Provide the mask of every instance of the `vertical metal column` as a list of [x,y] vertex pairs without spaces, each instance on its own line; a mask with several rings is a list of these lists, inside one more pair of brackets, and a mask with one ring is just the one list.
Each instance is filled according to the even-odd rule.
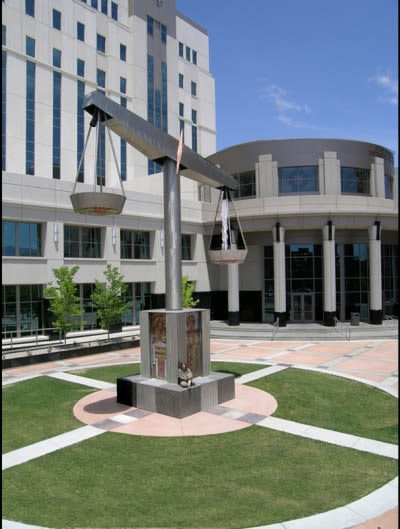
[[181,214],[180,191],[180,177],[176,173],[176,162],[170,158],[166,158],[163,165],[164,185],[164,221],[165,243],[165,277],[166,299],[166,310],[182,310],[182,273],[181,250]]

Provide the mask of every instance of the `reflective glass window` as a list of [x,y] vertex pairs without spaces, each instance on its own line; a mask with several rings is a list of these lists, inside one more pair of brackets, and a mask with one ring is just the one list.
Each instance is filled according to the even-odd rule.
[[179,103],[179,115],[180,117],[184,117],[184,103],[180,102]]
[[61,30],[61,12],[55,9],[53,9],[53,28],[59,30]]
[[121,230],[121,241],[120,252],[121,259],[150,259],[150,233],[148,232],[139,231]]
[[198,144],[197,127],[193,125],[192,126],[192,150],[196,152],[197,152],[198,148]]
[[393,199],[393,177],[389,175],[385,175],[384,178],[385,194],[385,198],[388,199]]
[[126,62],[126,49],[127,49],[125,45],[121,44],[120,45],[120,60]]
[[195,125],[197,122],[197,111],[192,109],[192,121]]
[[183,234],[182,233],[181,238],[182,259],[183,260],[191,260],[192,258],[191,243],[191,235],[187,234]]
[[154,20],[151,16],[147,15],[147,32],[149,35],[153,35],[154,31]]
[[197,64],[197,51],[193,50],[192,51],[192,60],[193,64]]
[[84,42],[85,40],[85,26],[83,23],[79,22],[77,22],[77,39]]
[[162,125],[161,127],[163,131],[168,132],[168,98],[167,85],[168,87],[167,80],[167,65],[164,61],[161,64],[161,96],[162,118]]
[[28,36],[26,38],[26,55],[30,56],[31,57],[35,57],[35,39],[32,38]]
[[99,8],[98,7],[98,0],[91,0],[91,7],[95,9]]
[[191,57],[191,51],[190,47],[186,46],[185,48],[185,52],[186,60],[189,61],[190,61]]
[[237,189],[232,192],[232,196],[236,199],[256,197],[256,185],[255,170],[250,170],[252,171],[247,171],[233,174],[233,176],[236,180],[238,185]]
[[101,11],[102,13],[107,15],[108,11],[108,0],[101,0]]
[[111,2],[111,15],[112,19],[116,20],[117,22],[118,18],[118,4],[114,3],[116,2]]
[[64,257],[101,258],[101,228],[64,225]]
[[106,52],[106,39],[103,35],[99,34],[97,34],[97,51],[104,53]]
[[161,42],[166,43],[167,39],[167,27],[163,24],[161,24],[160,28],[160,32]]
[[3,256],[41,256],[41,224],[35,223],[28,223],[9,221],[2,221],[2,227],[3,237],[2,246]]
[[120,77],[120,92],[125,94],[126,92],[126,84],[127,82],[125,78],[124,77]]
[[319,188],[318,183],[318,166],[303,166],[301,167],[282,167],[278,168],[279,193],[282,194],[288,194],[293,193],[297,194],[302,193],[317,193]]
[[35,0],[25,0],[25,14],[34,17],[35,15]]
[[183,74],[179,73],[178,80],[179,89],[180,88],[184,88],[184,78]]
[[370,169],[347,167],[341,167],[341,193],[358,194],[370,194]]
[[184,54],[184,46],[182,42],[179,42],[178,45],[178,50],[179,56],[183,58]]
[[192,81],[191,84],[191,95],[193,96],[197,96],[197,85],[196,83]]
[[[6,169],[6,144],[7,140],[6,135],[7,111],[7,52],[4,50],[2,50],[2,170],[5,171]],[[3,41],[5,31],[3,25]]]

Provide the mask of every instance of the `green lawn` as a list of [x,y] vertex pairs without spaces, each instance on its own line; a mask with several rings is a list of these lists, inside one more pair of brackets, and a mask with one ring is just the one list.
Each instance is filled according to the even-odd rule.
[[195,437],[158,438],[107,433],[3,472],[3,518],[53,528],[70,527],[120,528],[124,527],[193,528],[236,528],[275,523],[310,515],[344,505],[369,493],[397,475],[397,461],[294,436],[252,425],[246,429],[225,434]]
[[73,415],[73,405],[86,395],[96,390],[76,384],[48,377],[39,377],[28,380],[2,386],[2,454],[83,426]]
[[398,444],[398,399],[380,390],[356,381],[348,380],[341,377],[298,369],[290,368],[249,383],[252,386],[273,394],[279,405],[273,416],[382,441],[394,444]]

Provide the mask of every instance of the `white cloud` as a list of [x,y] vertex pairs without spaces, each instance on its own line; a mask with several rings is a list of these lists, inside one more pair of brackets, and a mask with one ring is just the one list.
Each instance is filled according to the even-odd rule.
[[377,75],[377,76],[369,78],[369,82],[373,83],[383,90],[383,95],[378,96],[378,101],[385,103],[394,104],[394,105],[398,104],[398,81],[392,78],[388,75]]
[[306,123],[293,118],[293,112],[297,113],[297,115],[302,114],[308,114],[312,112],[309,106],[305,104],[300,104],[289,97],[287,91],[281,87],[275,84],[269,84],[264,86],[260,92],[260,99],[267,99],[271,101],[278,115],[278,120],[289,127],[298,128],[315,128]]

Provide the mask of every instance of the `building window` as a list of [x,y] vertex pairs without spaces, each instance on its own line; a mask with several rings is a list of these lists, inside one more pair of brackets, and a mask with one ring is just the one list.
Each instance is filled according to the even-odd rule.
[[302,167],[282,167],[278,168],[279,192],[281,194],[288,194],[295,193],[293,194],[310,193],[317,193],[319,188],[318,183],[318,166],[304,166]]
[[98,0],[91,0],[91,7],[97,10],[98,8]]
[[383,309],[385,316],[386,314],[398,317],[398,300],[399,270],[399,265],[398,261],[399,253],[399,249],[398,245],[382,245],[382,282],[383,304]]
[[179,131],[180,133],[183,129],[183,140],[184,142],[184,137],[185,127],[184,120],[179,120]]
[[148,55],[147,60],[147,98],[148,106],[147,110],[148,116],[148,121],[154,124],[154,59],[152,55]]
[[178,49],[179,57],[182,57],[183,59],[184,53],[184,46],[182,42],[179,42],[178,45]]
[[370,195],[370,169],[347,167],[341,167],[341,193],[358,194],[363,194]]
[[179,103],[179,115],[180,117],[184,117],[184,103],[180,102]]
[[122,44],[120,44],[120,60],[126,62],[126,46]]
[[[6,76],[7,72],[7,52],[4,50],[2,50],[2,170],[5,171],[6,169],[6,129],[7,91],[7,80]],[[3,24],[2,29],[2,44],[6,46],[6,28]]]
[[61,30],[61,12],[55,9],[53,9],[53,28],[59,30]]
[[17,222],[4,220],[2,223],[2,255],[5,256],[36,257],[41,256],[41,224],[37,223],[31,223]]
[[108,0],[101,0],[101,13],[105,14],[106,16],[108,13]]
[[192,60],[193,64],[197,65],[197,51],[193,50],[192,51]]
[[41,285],[8,285],[3,287],[2,306],[2,328],[3,338],[8,338],[11,336],[24,336],[24,331],[29,334],[34,330],[43,328],[43,294]]
[[195,125],[197,122],[197,111],[193,109],[192,110],[192,121]]
[[25,14],[34,17],[35,15],[35,0],[25,0]]
[[125,78],[124,77],[120,77],[120,92],[126,94],[126,90],[127,82]]
[[64,225],[64,257],[69,258],[101,258],[101,228],[93,227],[82,227],[78,226]]
[[120,235],[121,233],[120,258],[123,259],[150,259],[150,232],[139,231],[121,230]]
[[385,194],[385,198],[388,199],[393,199],[393,177],[389,175],[385,175],[384,178]]
[[191,95],[195,97],[196,95],[197,97],[197,86],[196,82],[191,81]]
[[197,127],[193,125],[192,126],[192,150],[196,152],[197,152],[198,148],[197,137]]
[[85,26],[83,23],[79,22],[77,22],[77,39],[83,42],[85,41]]
[[98,328],[96,311],[94,309],[92,301],[92,295],[95,289],[95,284],[91,283],[81,284],[77,286],[79,292],[80,302],[82,313],[80,324],[80,330],[90,329],[94,329]]
[[182,234],[181,237],[181,246],[182,260],[190,260],[192,259],[191,240],[191,235],[187,234]]
[[361,320],[369,320],[369,253],[368,244],[364,243],[348,244],[340,245],[338,250],[339,254],[343,251],[343,262],[344,268],[343,272],[344,280],[345,306],[345,319],[349,320],[351,316],[351,312],[359,312]]
[[147,31],[148,35],[152,35],[153,37],[154,31],[154,20],[151,16],[147,15]]
[[114,3],[116,2],[111,2],[111,16],[114,20],[118,21],[118,4]]
[[[120,142],[120,170],[121,180],[126,181],[127,179],[127,144],[126,140],[121,139]],[[121,97],[120,99],[120,103],[122,107],[126,108],[127,106],[127,101],[126,97]]]
[[[26,153],[25,170],[26,174],[34,175],[35,171],[35,96],[36,64],[30,61],[27,61],[26,66],[26,129],[25,152]],[[26,54],[33,57],[35,56],[35,40],[29,37],[26,37]]]
[[163,131],[168,132],[168,104],[167,81],[167,64],[163,62],[161,64],[161,96],[162,118],[162,123],[161,127]]
[[204,184],[200,184],[198,188],[198,200],[201,201],[207,202],[211,202],[211,187],[208,185]]
[[[53,75],[53,130],[52,128],[53,136],[53,160],[52,175],[54,179],[60,179],[61,149],[61,73],[54,70]],[[59,68],[61,67],[61,51],[54,48],[53,51],[53,66]]]
[[106,75],[105,71],[98,69],[97,70],[96,76],[97,84],[100,88],[105,88],[105,83]]
[[99,34],[97,34],[97,51],[104,53],[106,52],[106,38],[103,36]]
[[256,183],[255,170],[248,171],[239,173],[232,174],[238,185],[237,189],[232,192],[232,194],[235,199],[250,198],[256,196]]
[[264,320],[269,323],[274,324],[275,306],[275,296],[274,273],[274,269],[273,246],[264,246]]
[[[77,81],[77,169],[81,160],[84,149],[84,117],[85,112],[83,108],[83,103],[85,92],[85,82],[79,79]],[[77,63],[77,75],[83,77],[84,77],[84,61],[78,58]],[[85,169],[84,164],[84,160],[83,158],[79,170],[78,178],[77,178],[79,182],[84,182],[84,173]]]
[[190,61],[191,57],[191,51],[190,47],[186,46],[185,49],[186,60],[189,61]]
[[167,39],[167,27],[163,24],[161,24],[160,29],[161,42],[164,43],[166,43]]
[[184,88],[184,78],[183,74],[179,73],[178,78],[178,82],[179,88]]

